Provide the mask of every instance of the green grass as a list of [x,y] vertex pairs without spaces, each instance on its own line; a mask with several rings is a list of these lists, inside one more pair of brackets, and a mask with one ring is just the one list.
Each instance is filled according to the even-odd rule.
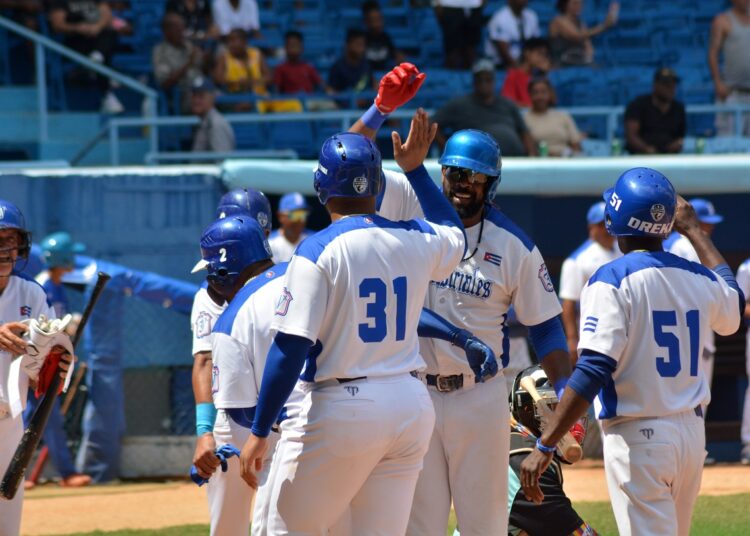
[[[691,536],[746,536],[750,525],[750,493],[720,496],[705,496],[699,497],[693,516]],[[578,502],[575,506],[580,516],[589,523],[603,536],[616,536],[617,532],[612,510],[609,502]],[[126,530],[106,532],[100,531],[76,534],[75,536],[205,536],[208,532],[208,525],[185,525],[155,530]],[[456,517],[451,513],[448,535],[452,535]]]

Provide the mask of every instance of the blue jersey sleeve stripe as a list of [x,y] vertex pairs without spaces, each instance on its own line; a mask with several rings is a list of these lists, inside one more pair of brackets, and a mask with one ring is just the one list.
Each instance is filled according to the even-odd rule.
[[242,288],[232,300],[228,306],[218,319],[212,331],[215,333],[223,333],[227,335],[231,335],[234,321],[241,308],[251,296],[261,288],[271,281],[285,274],[287,269],[288,263],[281,263],[272,267],[256,277]]
[[637,252],[628,254],[599,268],[588,281],[589,286],[597,282],[607,283],[618,289],[624,279],[640,271],[651,268],[660,269],[670,268],[683,270],[704,276],[713,281],[717,280],[716,274],[709,269],[699,264],[663,251],[656,252]]
[[485,206],[485,219],[491,222],[498,227],[505,230],[520,240],[525,247],[531,252],[535,247],[534,243],[521,228],[500,211],[487,203]]

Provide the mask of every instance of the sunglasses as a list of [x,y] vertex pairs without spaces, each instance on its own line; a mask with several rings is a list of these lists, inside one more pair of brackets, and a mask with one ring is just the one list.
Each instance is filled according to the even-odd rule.
[[465,180],[470,184],[483,184],[487,183],[489,179],[487,175],[476,171],[465,168],[450,166],[444,166],[443,171],[445,175],[450,182],[459,183]]
[[305,222],[308,216],[308,212],[305,210],[294,210],[287,213],[288,219],[293,222]]

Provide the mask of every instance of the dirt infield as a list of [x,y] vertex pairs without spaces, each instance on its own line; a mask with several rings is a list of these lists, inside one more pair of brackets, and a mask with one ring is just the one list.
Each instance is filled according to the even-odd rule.
[[[207,505],[204,490],[191,483],[183,482],[128,484],[92,487],[74,490],[62,489],[54,485],[40,486],[25,495],[22,534],[30,536],[35,535],[66,534],[99,530],[140,529],[147,528],[156,529],[171,526],[208,523]],[[565,489],[573,501],[605,501],[608,496],[603,468],[597,464],[586,464],[579,467],[568,468],[565,473]],[[750,468],[736,465],[719,465],[705,469],[701,495],[719,495],[750,492]]]

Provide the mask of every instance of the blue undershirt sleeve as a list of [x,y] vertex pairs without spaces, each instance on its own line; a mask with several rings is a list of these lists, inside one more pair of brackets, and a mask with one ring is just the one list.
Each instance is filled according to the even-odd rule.
[[721,277],[727,284],[729,286],[738,292],[739,296],[739,303],[740,317],[742,318],[744,311],[746,298],[736,281],[735,276],[727,264],[720,264],[713,268],[713,271]]
[[267,437],[276,421],[296,383],[302,370],[305,359],[313,343],[304,337],[278,332],[269,350],[263,376],[254,419],[251,430],[253,434],[259,437]]
[[589,350],[583,350],[577,362],[573,373],[568,381],[567,386],[574,390],[577,394],[586,400],[591,403],[596,395],[611,377],[616,368],[617,362],[610,357],[600,353]]
[[557,350],[568,352],[567,343],[560,316],[558,315],[534,326],[529,326],[529,334],[533,348],[540,362],[551,352]]
[[442,317],[429,309],[423,307],[420,317],[417,331],[420,337],[440,339],[456,345],[463,332],[470,333],[452,324]]
[[464,228],[460,219],[456,211],[445,197],[436,186],[429,175],[423,164],[406,174],[420,204],[426,220],[436,224],[457,227],[463,230]]

